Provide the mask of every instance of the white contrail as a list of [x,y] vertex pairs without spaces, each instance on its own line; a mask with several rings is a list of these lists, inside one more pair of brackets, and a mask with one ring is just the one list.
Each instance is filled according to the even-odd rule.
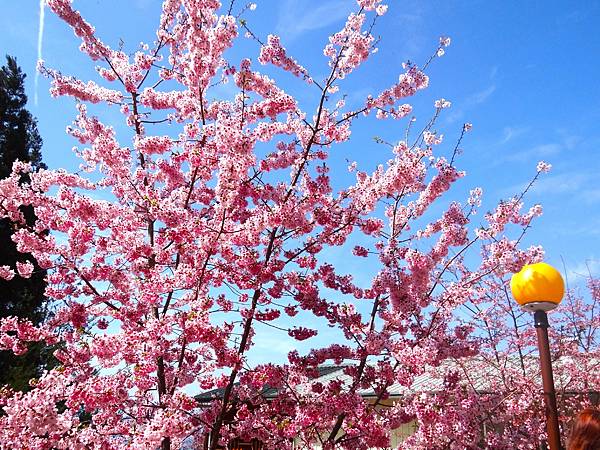
[[[45,10],[45,0],[40,0],[39,7],[39,20],[38,35],[37,58],[37,62],[42,61],[42,48],[43,38]],[[36,70],[34,78],[34,103],[36,107],[38,104],[38,92],[39,72],[37,69],[37,63],[36,65]]]

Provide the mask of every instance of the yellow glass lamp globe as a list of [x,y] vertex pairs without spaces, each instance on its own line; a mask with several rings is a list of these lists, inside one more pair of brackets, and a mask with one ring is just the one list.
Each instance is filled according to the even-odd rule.
[[517,273],[512,276],[510,284],[512,293],[517,302],[525,309],[536,310],[536,309],[547,310],[553,309],[559,304],[563,297],[564,293],[564,281],[558,270],[546,263],[541,262],[533,264],[526,265]]

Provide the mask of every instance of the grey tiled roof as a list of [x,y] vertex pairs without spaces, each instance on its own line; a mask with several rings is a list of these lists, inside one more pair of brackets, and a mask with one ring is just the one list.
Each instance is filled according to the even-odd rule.
[[[445,374],[452,371],[459,372],[461,383],[480,393],[495,392],[505,384],[511,382],[511,377],[521,377],[525,370],[525,376],[539,381],[540,375],[539,359],[535,356],[525,356],[522,363],[518,358],[503,359],[499,362],[493,359],[486,359],[482,356],[472,358],[447,359],[438,367],[425,367],[424,372],[413,379],[410,386],[397,382],[388,387],[387,391],[391,397],[399,397],[422,392],[434,393],[445,390],[444,380]],[[344,373],[344,369],[347,365],[326,365],[318,367],[319,376],[296,388],[301,392],[307,392],[314,382],[326,383],[332,380],[341,380],[344,386],[350,386],[353,380],[350,376]],[[568,389],[569,382],[568,375],[560,369],[565,365],[572,364],[572,360],[568,358],[563,358],[553,362],[555,383],[558,389]],[[196,396],[198,402],[205,403],[222,397],[225,389],[215,389]],[[259,395],[266,399],[271,399],[277,396],[277,389],[265,384]],[[591,370],[600,372],[600,360],[587,360]],[[376,392],[372,389],[363,389],[358,392],[364,397],[377,397]]]
[[[195,396],[196,401],[200,403],[207,403],[216,399],[219,399],[223,397],[225,390],[224,388],[218,388],[204,392]],[[320,379],[334,373],[340,372],[346,365],[323,365],[317,367],[318,373],[318,377],[315,379]],[[258,394],[265,399],[271,399],[277,397],[277,389],[266,384],[265,384]],[[239,383],[235,383],[234,387],[239,386]]]

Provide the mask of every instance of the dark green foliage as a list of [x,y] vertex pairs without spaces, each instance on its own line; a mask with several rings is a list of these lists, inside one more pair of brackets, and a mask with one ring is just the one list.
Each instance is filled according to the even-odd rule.
[[[41,152],[42,140],[38,132],[36,121],[25,108],[27,100],[24,90],[25,75],[17,65],[15,58],[7,56],[7,63],[0,70],[0,178],[9,177],[14,160],[31,162],[35,170],[46,167],[41,161]],[[46,273],[36,264],[31,255],[19,253],[11,237],[16,225],[6,219],[0,219],[0,265],[8,265],[15,270],[17,261],[24,262],[28,260],[34,263],[35,270],[30,279],[21,278],[17,275],[11,280],[0,279],[0,317],[15,316],[26,318],[39,325],[46,317],[44,290]],[[53,360],[50,350],[41,343],[33,343],[26,354],[18,357],[7,351],[0,351],[0,385],[9,384],[13,389],[28,390],[28,380],[35,377]],[[32,207],[23,207],[22,210],[28,226],[33,226],[36,220]]]
[[18,160],[31,162],[35,168],[46,168],[41,161],[41,154],[42,140],[37,129],[37,122],[25,108],[27,100],[24,90],[24,83],[25,75],[18,66],[15,58],[7,56],[7,64],[0,69],[0,178],[4,178],[10,174],[13,161]]

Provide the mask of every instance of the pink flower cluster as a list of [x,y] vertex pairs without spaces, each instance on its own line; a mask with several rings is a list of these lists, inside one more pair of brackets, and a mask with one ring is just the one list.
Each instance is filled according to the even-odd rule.
[[[37,267],[48,270],[46,294],[54,315],[40,326],[12,317],[0,319],[0,349],[22,354],[33,341],[54,345],[59,366],[31,381],[31,390],[24,394],[0,388],[0,443],[12,448],[177,449],[194,442],[210,450],[225,447],[237,438],[262,440],[267,448],[297,448],[358,449],[390,447],[392,429],[413,422],[418,430],[405,443],[413,448],[471,448],[478,444],[480,422],[489,425],[485,443],[491,448],[526,448],[523,436],[540,435],[539,395],[524,394],[527,368],[511,371],[509,379],[491,386],[498,396],[479,393],[461,364],[474,360],[479,371],[497,373],[497,362],[528,354],[532,337],[505,299],[505,274],[543,257],[541,246],[520,249],[521,235],[542,211],[537,204],[525,210],[523,195],[499,204],[476,230],[469,220],[481,205],[481,189],[473,189],[465,202],[441,201],[464,174],[447,158],[443,135],[432,130],[440,110],[451,106],[443,97],[435,101],[430,124],[422,131],[400,129],[401,139],[381,147],[388,153],[369,170],[350,162],[351,183],[341,187],[337,155],[348,140],[370,147],[355,130],[365,114],[400,120],[414,111],[404,100],[428,86],[426,70],[407,64],[395,83],[352,112],[343,80],[375,53],[373,27],[388,8],[378,0],[359,0],[341,30],[331,36],[325,50],[329,65],[324,83],[311,82],[314,104],[251,66],[251,55],[233,62],[238,31],[236,5],[212,0],[164,0],[155,43],[117,52],[105,46],[69,0],[48,0],[48,5],[82,40],[82,51],[98,63],[99,82],[82,80],[40,67],[53,80],[52,95],[75,97],[78,114],[68,132],[74,139],[82,170],[75,174],[60,170],[33,171],[30,164],[15,162],[11,176],[0,181],[0,216],[15,222],[14,242],[23,256],[15,266],[0,266],[0,278],[32,277]],[[554,336],[573,360],[564,363],[576,389],[599,384],[597,374],[577,348],[585,344],[578,328],[599,326],[595,309],[573,303],[569,338]],[[273,34],[257,52],[260,64],[271,64],[295,76],[313,81]],[[253,363],[262,343],[272,341],[289,348],[287,363]],[[108,123],[99,106],[88,109],[88,103],[120,106],[122,124]],[[439,383],[429,390],[414,389],[418,376],[439,377]],[[25,204],[35,209],[37,225],[28,227],[21,210]],[[219,393],[204,401],[189,394],[195,389]],[[227,99],[219,85],[230,80],[233,94]],[[550,166],[539,163],[538,176]],[[442,37],[439,50],[451,42]]]
[[[388,106],[394,106],[398,100],[414,95],[419,90],[428,87],[429,79],[425,74],[413,66],[405,73],[400,75],[398,83],[380,93],[377,97],[368,99],[366,105],[366,111],[369,112],[373,109],[385,110]],[[402,105],[397,112],[393,110],[391,114],[395,118],[401,118],[409,114],[413,110],[409,105]],[[386,118],[387,115],[381,116]]]
[[273,35],[269,35],[267,38],[267,44],[261,47],[260,54],[257,60],[262,64],[272,64],[298,77],[310,78],[305,68],[300,65],[286,54],[286,49],[281,45],[279,36]]
[[330,43],[324,48],[324,55],[330,58],[329,66],[333,68],[337,78],[342,79],[346,77],[369,57],[374,39],[371,33],[362,30],[366,17],[363,13],[357,14],[351,13],[343,29],[333,35],[329,39]]

